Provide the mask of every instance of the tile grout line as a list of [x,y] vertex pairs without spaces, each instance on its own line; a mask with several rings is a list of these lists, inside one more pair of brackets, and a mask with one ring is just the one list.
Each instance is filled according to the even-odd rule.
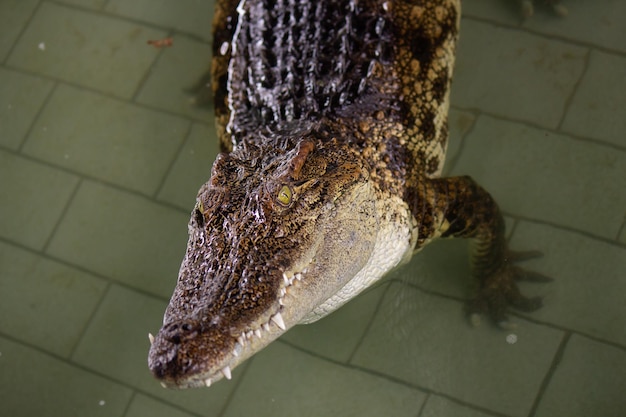
[[112,287],[112,283],[108,282],[99,300],[95,303],[94,307],[79,334],[74,345],[71,350],[68,356],[69,363],[75,364],[74,357],[78,348],[81,344],[88,330],[91,326],[95,317],[99,311],[104,301],[110,292]]
[[471,112],[477,113],[480,116],[484,116],[496,119],[502,121],[508,122],[528,127],[533,129],[542,130],[556,135],[565,136],[570,139],[591,144],[592,145],[619,151],[626,152],[626,146],[622,146],[599,139],[583,136],[573,133],[557,130],[551,127],[547,127],[524,119],[515,119],[495,113],[485,111],[478,108],[470,107],[465,107],[452,104],[451,108],[458,111]]
[[567,345],[571,337],[571,332],[566,332],[563,337],[555,354],[552,362],[540,386],[535,399],[527,416],[530,417],[535,417],[539,406],[554,375],[563,357]]
[[[138,98],[145,86],[149,79],[152,72],[162,58],[165,52],[166,47],[158,47],[158,52],[155,56],[151,63],[147,68],[145,72],[139,81],[135,90],[129,99],[129,102],[134,103],[139,103]],[[172,37],[173,35],[172,30],[168,30],[166,36],[167,37]]]
[[243,364],[244,368],[240,376],[236,382],[235,387],[230,391],[224,404],[221,410],[217,413],[216,417],[223,417],[227,411],[232,401],[245,378],[248,373],[252,363],[256,358],[252,357]]
[[584,79],[587,74],[589,70],[591,55],[593,50],[590,47],[585,54],[583,68],[579,77],[574,84],[569,96],[566,98],[562,115],[556,127],[556,131],[566,133],[563,129],[563,126],[568,115],[572,104]]
[[[166,109],[157,106],[135,101],[131,101],[132,97],[129,98],[116,95],[107,91],[99,90],[93,87],[76,83],[57,77],[52,76],[48,74],[44,74],[8,64],[2,64],[0,67],[5,69],[11,71],[25,75],[30,76],[68,86],[77,89],[81,91],[99,95],[105,98],[109,99],[139,108],[156,112],[180,118],[185,120],[203,124],[210,127],[211,123],[207,122],[204,118],[196,117]],[[213,114],[208,112],[208,117]]]
[[[587,231],[572,228],[566,225],[561,225],[540,219],[525,217],[525,216],[502,211],[502,214],[513,219],[539,225],[548,226],[563,231],[575,234],[582,237],[607,244],[620,249],[626,249],[626,241],[625,243],[603,236],[593,234]],[[626,217],[625,222],[626,224]]]
[[489,24],[497,28],[520,32],[531,35],[550,41],[556,41],[573,45],[582,48],[593,48],[605,53],[626,58],[626,51],[622,51],[618,49],[613,49],[606,46],[580,40],[581,39],[570,38],[556,33],[550,34],[531,29],[521,24],[517,26],[486,18],[474,15],[463,15],[463,19],[465,19],[481,23]]
[[50,162],[33,157],[27,154],[19,154],[14,150],[0,145],[0,150],[24,159],[47,167],[51,169],[55,169],[85,181],[90,181],[113,189],[151,202],[176,211],[182,214],[188,215],[189,211],[170,202],[155,199],[149,194],[145,194],[134,189],[126,188],[119,184],[118,184],[82,173],[74,171],[61,165],[57,165]]
[[421,417],[430,399],[432,398],[433,394],[431,393],[426,393],[425,398],[422,404],[422,405],[415,416],[416,417]]
[[[592,340],[601,344],[613,347],[626,353],[626,344],[623,345],[618,342],[589,334],[581,330],[566,327],[553,323],[534,318],[531,313],[524,313],[514,309],[510,309],[507,313],[517,318],[531,323],[535,325],[543,326],[553,330],[580,336]],[[467,298],[448,294],[426,288],[418,284],[409,282],[403,282],[406,280],[391,279],[390,282],[400,283],[427,295],[463,304],[469,299]]]
[[183,150],[190,140],[193,130],[194,123],[189,121],[188,125],[187,130],[178,148],[173,154],[172,159],[165,170],[163,175],[155,191],[151,197],[153,199],[156,201],[160,201],[158,198],[159,194],[162,192],[166,182],[172,172],[175,165],[181,155]]
[[30,25],[34,17],[38,12],[41,7],[42,1],[40,0],[24,23],[23,27],[21,29],[15,39],[15,40],[7,52],[4,60],[1,64],[6,65],[13,53],[16,47],[26,31]]
[[[622,233],[626,231],[626,215],[625,213],[623,221],[620,227],[618,228],[617,233],[615,237],[615,241],[616,241],[619,243],[623,243],[620,241],[620,237]],[[626,239],[624,243],[625,245],[626,243]]]
[[116,285],[126,290],[166,303],[169,301],[170,296],[165,297],[154,293],[151,293],[141,288],[134,287],[122,281],[116,280],[95,271],[90,270],[80,265],[74,264],[61,258],[59,258],[24,245],[20,243],[1,237],[0,238],[0,242],[4,243],[15,248],[19,249],[55,263],[74,269],[92,276],[112,285]]
[[126,417],[131,406],[137,395],[137,390],[135,389],[133,389],[131,393],[131,395],[127,403],[122,411],[121,415],[122,417]]
[[40,106],[37,110],[29,127],[26,131],[21,139],[20,143],[15,152],[22,156],[28,155],[23,151],[29,138],[34,130],[43,113],[51,100],[58,87],[58,82],[54,81],[51,81],[53,84],[49,92],[42,102]]
[[439,396],[447,399],[453,402],[481,412],[485,412],[496,417],[511,417],[474,404],[465,402],[443,392],[437,391],[431,388],[421,386],[397,377],[380,372],[380,371],[351,363],[345,363],[319,354],[313,351],[308,350],[285,340],[278,339],[278,343],[281,343],[307,355],[340,367],[364,373],[405,387],[411,389],[419,391],[426,395],[430,394]]
[[353,361],[356,354],[360,348],[363,342],[367,336],[381,308],[382,304],[390,289],[392,281],[391,280],[387,280],[376,286],[369,291],[372,291],[380,286],[385,285],[386,287],[383,292],[379,299],[375,308],[370,317],[368,322],[358,340],[355,344],[354,348],[346,360],[346,364],[351,364]]
[[162,26],[153,22],[141,20],[131,17],[113,13],[106,10],[105,9],[108,3],[104,5],[102,9],[97,9],[84,7],[77,4],[71,4],[55,0],[44,0],[42,1],[62,8],[82,12],[103,18],[110,19],[115,19],[129,23],[146,27],[152,29],[160,30],[166,32],[171,32],[175,35],[182,35],[205,44],[210,44],[212,41],[212,36],[208,39],[192,32],[188,32],[171,27]]
[[111,376],[95,370],[57,354],[46,350],[39,346],[16,338],[8,333],[0,332],[1,337],[23,347],[26,347],[40,354],[70,367],[92,375],[107,381],[118,386],[129,390],[129,391],[137,393],[166,404],[171,407],[188,414],[198,417],[202,417],[202,415],[181,407],[177,404],[168,402],[157,396],[149,391],[144,390],[125,381]]
[[41,249],[41,253],[46,253],[55,235],[64,219],[65,219],[70,207],[74,201],[77,194],[83,183],[83,179],[79,177],[75,186],[67,200],[57,220],[43,246]]

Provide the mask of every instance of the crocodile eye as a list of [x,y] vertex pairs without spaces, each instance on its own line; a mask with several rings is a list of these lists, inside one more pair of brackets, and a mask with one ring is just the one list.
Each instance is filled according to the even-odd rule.
[[205,221],[204,218],[204,208],[202,202],[198,202],[193,212],[193,215],[197,224],[202,227],[203,226]]
[[283,185],[278,193],[277,198],[278,202],[282,205],[287,206],[292,203],[292,191],[288,186],[284,185]]

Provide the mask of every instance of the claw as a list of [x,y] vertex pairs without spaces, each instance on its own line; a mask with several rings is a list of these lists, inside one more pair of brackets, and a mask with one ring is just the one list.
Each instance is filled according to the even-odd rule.
[[524,281],[536,283],[544,283],[553,281],[553,279],[543,274],[537,272],[524,270],[520,270],[516,275],[515,279],[518,281]]
[[543,252],[535,250],[527,251],[512,251],[508,250],[507,257],[510,262],[520,262],[532,259],[543,257]]

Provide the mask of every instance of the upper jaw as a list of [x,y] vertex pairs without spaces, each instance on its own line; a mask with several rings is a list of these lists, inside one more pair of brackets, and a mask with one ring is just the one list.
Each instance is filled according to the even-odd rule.
[[[237,326],[239,330],[222,328],[219,332],[208,330],[208,334],[200,335],[189,341],[187,346],[172,343],[165,330],[172,322],[164,325],[156,338],[150,335],[151,343],[149,365],[154,375],[161,381],[161,385],[167,388],[186,388],[208,386],[223,378],[231,379],[233,369],[242,362],[262,349],[285,332],[299,321],[299,309],[295,309],[296,315],[291,307],[296,305],[297,293],[301,291],[307,272],[306,268],[301,270],[292,268],[281,273],[277,298],[268,308],[263,316],[244,326]],[[193,363],[186,372],[180,368],[178,355],[189,357]],[[207,347],[215,346],[220,345],[217,352],[213,353],[203,350]],[[300,264],[311,263],[310,259]],[[202,317],[195,322],[203,322]]]

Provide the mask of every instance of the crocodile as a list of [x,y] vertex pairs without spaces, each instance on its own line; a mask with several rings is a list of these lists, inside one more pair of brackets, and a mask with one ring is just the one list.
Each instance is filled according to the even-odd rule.
[[468,176],[441,178],[448,135],[447,121],[449,94],[460,21],[460,0],[218,0],[214,17],[212,87],[221,150],[212,167],[210,179],[200,189],[188,223],[189,240],[176,285],[157,336],[150,335],[149,369],[165,388],[207,387],[223,378],[231,379],[231,370],[297,324],[314,322],[340,307],[436,238],[471,238],[471,267],[477,290],[465,308],[474,322],[483,315],[506,327],[509,306],[529,312],[541,306],[541,297],[523,297],[516,284],[517,279],[542,279],[513,263],[528,254],[512,252],[506,244],[504,219],[493,197]]

